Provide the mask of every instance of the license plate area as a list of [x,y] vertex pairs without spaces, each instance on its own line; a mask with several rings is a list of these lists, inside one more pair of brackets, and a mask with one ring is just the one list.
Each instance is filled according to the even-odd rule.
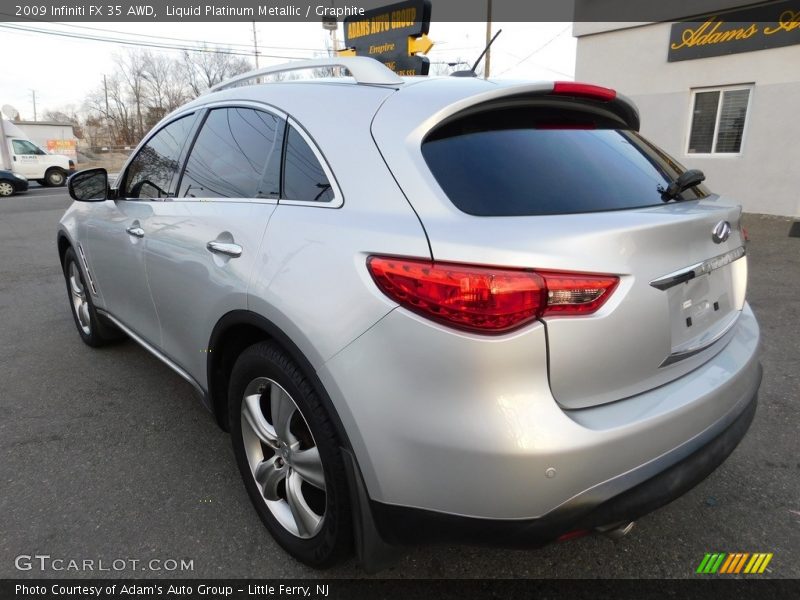
[[668,290],[671,331],[671,344],[673,354],[702,344],[704,339],[711,339],[730,321],[729,316],[737,311],[732,269],[726,266],[680,284]]

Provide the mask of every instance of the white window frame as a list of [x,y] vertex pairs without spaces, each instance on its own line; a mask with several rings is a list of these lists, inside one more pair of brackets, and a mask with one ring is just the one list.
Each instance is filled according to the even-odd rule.
[[[684,148],[686,157],[707,157],[720,158],[741,156],[745,146],[753,98],[754,84],[743,84],[697,88],[690,89],[689,114]],[[742,137],[739,152],[717,152],[717,146],[724,92],[740,90],[749,90],[748,99],[742,133]],[[694,110],[697,93],[720,92],[719,96],[712,140],[712,148],[710,152],[689,152],[689,147],[694,119]]]

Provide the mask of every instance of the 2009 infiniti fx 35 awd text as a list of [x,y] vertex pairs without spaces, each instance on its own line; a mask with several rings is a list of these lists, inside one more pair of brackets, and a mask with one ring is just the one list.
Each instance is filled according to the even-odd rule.
[[[82,341],[95,347],[127,334],[189,381],[230,436],[245,486],[262,521],[281,546],[307,565],[329,566],[356,549],[366,564],[394,545],[440,541],[531,546],[584,532],[619,528],[687,491],[717,467],[745,434],[754,414],[760,377],[758,324],[745,300],[747,261],[739,208],[705,189],[700,171],[688,171],[638,134],[639,114],[631,102],[613,90],[570,82],[515,83],[464,78],[401,78],[370,58],[338,58],[287,65],[237,77],[168,115],[140,144],[111,188],[104,170],[81,171],[69,180],[74,203],[62,218],[57,240],[75,323]],[[351,77],[268,83],[253,82],[268,72],[333,65],[345,67]]]

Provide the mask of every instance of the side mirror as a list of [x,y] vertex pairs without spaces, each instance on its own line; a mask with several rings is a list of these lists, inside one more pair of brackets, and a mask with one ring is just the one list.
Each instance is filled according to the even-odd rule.
[[68,180],[68,191],[70,196],[77,201],[94,202],[103,201],[108,198],[108,174],[105,168],[94,168],[80,171],[72,175]]

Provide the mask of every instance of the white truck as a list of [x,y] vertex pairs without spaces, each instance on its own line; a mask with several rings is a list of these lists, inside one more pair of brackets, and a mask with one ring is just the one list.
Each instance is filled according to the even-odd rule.
[[0,128],[0,139],[3,143],[0,154],[0,168],[6,169],[29,180],[34,180],[41,185],[54,186],[63,186],[71,173],[75,171],[74,162],[66,156],[48,153],[31,141],[24,132],[9,121],[3,119]]

